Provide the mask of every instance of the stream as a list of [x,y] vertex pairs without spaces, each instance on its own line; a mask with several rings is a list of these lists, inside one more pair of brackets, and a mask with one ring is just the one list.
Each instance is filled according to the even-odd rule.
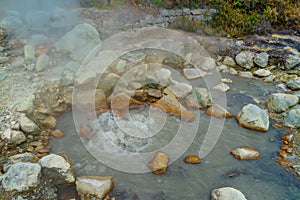
[[[220,187],[233,187],[243,192],[248,200],[267,200],[271,199],[286,200],[293,200],[300,199],[300,182],[297,177],[277,164],[277,152],[281,145],[281,138],[285,130],[271,126],[268,132],[264,133],[243,128],[238,125],[235,118],[226,119],[222,133],[217,143],[213,149],[202,161],[199,165],[186,164],[183,160],[188,155],[197,154],[203,140],[203,133],[207,130],[210,118],[210,116],[206,115],[204,110],[200,110],[200,124],[195,138],[193,142],[186,152],[177,160],[169,166],[166,174],[160,175],[155,175],[151,173],[134,174],[118,171],[106,166],[94,158],[85,148],[77,134],[75,127],[72,113],[67,113],[57,119],[57,128],[65,133],[64,138],[53,138],[51,142],[52,149],[52,153],[64,152],[68,157],[72,163],[77,176],[91,175],[104,176],[113,176],[115,184],[111,195],[117,199],[131,199],[156,200],[169,199],[173,200],[180,199],[209,199],[211,190]],[[253,79],[246,79],[234,76],[226,75],[222,78],[230,78],[233,82],[230,86],[231,89],[226,93],[228,110],[235,115],[240,111],[243,106],[249,103],[256,104],[253,99],[254,98],[265,100],[269,94],[276,91],[276,86],[272,83],[264,83],[261,81]],[[229,152],[233,149],[242,146],[249,146],[257,149],[261,154],[261,158],[254,160],[247,160],[241,161],[233,157]],[[176,117],[170,117],[170,128],[163,129],[165,137],[170,137],[173,133],[172,122],[176,128]],[[198,87],[204,85],[200,78],[192,81],[192,85]],[[109,114],[100,114],[99,120],[102,121],[108,118]],[[161,138],[152,142],[158,143],[165,141]],[[127,161],[120,160],[120,164]]]

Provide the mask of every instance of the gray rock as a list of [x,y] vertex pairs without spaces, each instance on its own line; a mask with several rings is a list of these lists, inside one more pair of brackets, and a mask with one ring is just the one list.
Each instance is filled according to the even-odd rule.
[[8,159],[9,162],[13,164],[23,162],[35,162],[36,158],[37,157],[33,154],[31,153],[26,152],[28,153],[17,154],[13,156],[10,156]]
[[291,107],[297,104],[298,102],[298,97],[290,94],[279,93],[275,93],[270,95],[268,101],[268,109],[270,112],[281,113],[286,111]]
[[17,57],[12,61],[11,66],[12,68],[17,67],[23,66],[25,61],[24,57],[18,56],[20,57]]
[[40,72],[44,70],[48,67],[49,63],[49,56],[45,54],[41,54],[37,59],[36,64],[36,71],[39,72]]
[[7,173],[3,175],[2,184],[3,187],[5,191],[16,191],[21,192],[30,190],[30,189],[35,187],[39,184],[40,180],[41,171],[41,167],[39,164],[33,163],[16,163],[10,167]]
[[183,69],[183,75],[189,80],[195,79],[206,76],[207,74],[207,72],[197,69],[193,68],[187,68]]
[[78,177],[76,181],[76,188],[80,196],[92,195],[98,199],[103,199],[110,191],[113,187],[113,178],[111,177],[90,176],[89,176],[85,176],[81,177]]
[[30,133],[34,132],[40,128],[32,121],[24,115],[22,115],[19,120],[19,122],[21,129],[24,133]]
[[217,10],[215,9],[209,9],[209,11],[208,12],[211,17],[212,17],[216,14]]
[[227,84],[223,83],[221,83],[217,85],[212,88],[214,90],[221,92],[225,92],[229,90],[230,90],[230,88]]
[[23,22],[21,21],[19,17],[15,16],[8,16],[1,20],[0,25],[2,27],[6,28],[6,29],[14,31],[18,29],[23,26]]
[[270,55],[264,52],[261,52],[263,53],[256,54],[254,58],[254,63],[258,65],[258,66],[263,68],[267,66],[268,64],[269,56]]
[[273,82],[275,80],[276,76],[277,75],[271,75],[267,77],[264,79],[264,82]]
[[269,117],[266,111],[253,104],[249,104],[245,106],[244,106],[240,112],[238,113],[237,118],[239,125],[243,126],[243,127],[251,129],[265,132],[268,131],[269,127]]
[[285,125],[295,128],[300,128],[300,109],[292,109],[294,110],[290,110],[287,115],[285,119]]
[[259,69],[253,72],[254,74],[255,75],[261,77],[266,77],[272,74],[271,73],[269,70],[263,69]]
[[25,61],[31,61],[35,59],[35,52],[34,47],[30,44],[28,44],[24,46],[24,51]]
[[0,81],[6,80],[4,79],[6,78],[8,74],[7,71],[3,71],[1,72],[0,73]]
[[76,62],[72,61],[68,62],[64,68],[71,71],[75,73],[77,72],[80,66],[80,64]]
[[156,77],[161,85],[163,86],[167,86],[169,84],[171,77],[172,74],[170,70],[163,68],[162,68],[156,71]]
[[224,187],[222,188],[214,189],[211,193],[211,200],[246,200],[246,198],[243,193],[236,189],[231,187]]
[[152,15],[147,15],[145,19],[145,20],[148,25],[152,25],[155,24],[156,20]]
[[191,108],[204,108],[209,106],[212,105],[212,98],[210,92],[205,88],[195,88],[193,92],[193,94],[188,95],[186,98],[186,104]]
[[202,10],[200,9],[193,9],[192,11],[191,9],[191,14],[194,15],[201,15],[202,14]]
[[192,14],[191,13],[191,10],[188,8],[184,8],[183,10],[183,14],[188,15]]
[[205,15],[196,15],[198,16],[194,16],[194,18],[195,20],[204,21],[206,20],[204,16]]
[[73,60],[81,63],[83,60],[93,48],[100,44],[101,40],[99,34],[95,28],[89,24],[85,23],[84,24],[80,24],[76,26],[58,41],[55,45],[55,47],[59,50],[67,51],[71,53],[70,56]]
[[169,16],[174,17],[176,16],[176,14],[175,10],[169,10]]
[[26,138],[23,132],[15,130],[7,129],[2,133],[4,134],[1,134],[1,139],[3,140],[7,140],[17,145],[22,143],[26,141]]
[[198,69],[201,69],[206,71],[211,70],[216,67],[216,63],[214,59],[210,57],[200,57],[202,58],[198,58],[198,59],[193,61],[193,65],[194,63]]
[[291,69],[295,67],[295,66],[300,64],[300,57],[297,55],[288,55],[290,56],[286,59],[286,63],[285,67],[288,69]]
[[230,71],[228,67],[229,66],[223,65],[221,65],[216,68],[222,73],[229,73]]
[[176,97],[181,98],[183,98],[189,94],[192,90],[193,89],[192,86],[186,83],[180,82],[175,82],[175,84],[168,87],[168,89],[172,91]]
[[[45,169],[47,171],[46,174],[47,174],[51,177],[55,178],[57,183],[71,183],[75,181],[74,174],[73,176],[71,165],[61,156],[55,154],[51,154],[49,155],[44,157],[39,160],[39,164],[43,167],[43,173]],[[59,174],[59,176],[56,175]]]
[[255,53],[250,51],[242,51],[244,52],[240,52],[235,58],[237,64],[242,67],[246,69],[250,69],[254,66],[253,59],[255,55]]
[[290,89],[295,90],[299,90],[300,88],[300,78],[294,78],[290,79],[287,83],[287,85]]
[[253,74],[250,72],[239,72],[239,74],[238,75],[243,78],[249,78],[249,79],[253,78]]
[[160,24],[164,22],[164,18],[160,16],[160,17],[157,18],[155,22],[159,24]]
[[234,68],[230,68],[229,70],[229,74],[233,75],[237,75],[238,73]]
[[175,15],[178,16],[182,15],[183,11],[184,10],[178,9],[176,10],[175,11]]
[[113,90],[116,84],[120,78],[117,74],[111,73],[108,74],[108,75],[103,78],[104,79],[99,80],[97,88],[100,89],[102,89],[107,96],[109,96]]
[[229,57],[230,56],[226,56],[223,61],[222,63],[225,65],[230,66],[231,66],[231,67],[236,65],[236,64],[233,58]]
[[0,57],[0,64],[6,63],[8,61],[8,57]]
[[170,16],[169,15],[169,11],[165,9],[164,9],[160,11],[160,14],[164,17]]
[[300,103],[300,91],[297,91],[293,93],[293,95],[298,97]]

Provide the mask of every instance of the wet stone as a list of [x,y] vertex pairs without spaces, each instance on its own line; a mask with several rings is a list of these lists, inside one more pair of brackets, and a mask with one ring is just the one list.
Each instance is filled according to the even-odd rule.
[[200,164],[201,162],[201,158],[200,160],[199,156],[195,155],[190,155],[188,156],[184,159],[185,164],[186,163],[191,164]]
[[222,188],[214,189],[211,193],[211,200],[247,200],[244,195],[243,193],[242,193],[238,190],[234,188],[230,187],[224,187]]
[[155,155],[153,159],[150,164],[152,171],[152,173],[157,174],[164,174],[166,172],[168,164],[169,159],[167,155],[165,153],[158,151]]
[[238,148],[230,151],[231,154],[236,158],[241,160],[258,159],[260,157],[260,153],[255,149],[251,147],[245,146]]

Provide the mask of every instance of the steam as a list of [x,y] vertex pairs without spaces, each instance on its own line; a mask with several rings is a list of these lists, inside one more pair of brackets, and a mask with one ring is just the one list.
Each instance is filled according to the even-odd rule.
[[79,0],[12,0],[0,0],[0,16],[1,20],[0,25],[8,29],[13,32],[16,36],[26,38],[34,37],[38,40],[42,40],[44,35],[51,38],[58,38],[68,31],[72,29],[74,25],[78,24],[80,20],[78,10],[75,9],[79,7]]

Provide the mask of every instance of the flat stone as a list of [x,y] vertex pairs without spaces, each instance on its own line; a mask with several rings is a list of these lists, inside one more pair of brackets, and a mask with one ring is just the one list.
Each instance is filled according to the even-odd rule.
[[158,98],[162,97],[162,93],[161,90],[155,89],[150,88],[149,90],[148,88],[147,94],[150,96]]
[[150,164],[152,171],[152,173],[157,174],[164,174],[166,172],[168,165],[169,158],[168,157],[165,153],[158,151],[155,155],[153,159]]
[[83,176],[81,177],[77,177],[76,182],[76,188],[79,194],[79,196],[84,197],[90,195],[98,199],[103,199],[112,189],[114,185],[113,178],[114,177],[106,176],[108,177],[96,176]]
[[193,9],[192,11],[191,9],[191,14],[194,15],[201,15],[202,13],[201,9]]
[[240,112],[236,117],[240,126],[242,126],[245,128],[251,129],[264,132],[268,131],[269,127],[269,117],[266,111],[253,104],[249,104],[245,106],[244,106]]
[[281,113],[286,111],[291,107],[297,104],[299,100],[297,96],[289,94],[279,93],[274,93],[276,94],[271,94],[268,99],[268,104],[267,104],[269,112]]
[[295,90],[300,90],[300,78],[294,78],[289,80],[288,79],[287,85],[290,89]]
[[39,183],[40,181],[41,171],[41,167],[39,164],[31,163],[16,163],[10,167],[7,173],[3,175],[2,180],[2,185],[5,191],[9,191],[7,192],[13,191],[22,192],[30,190],[31,188],[35,188]]
[[259,69],[253,72],[254,74],[255,75],[261,77],[266,77],[272,74],[271,73],[269,70],[263,69]]
[[175,84],[168,87],[169,90],[174,93],[175,96],[179,98],[183,98],[187,96],[192,90],[193,89],[192,86],[186,83],[182,82],[175,82]]
[[221,188],[215,189],[211,192],[211,200],[247,200],[243,193],[242,193],[238,190],[234,188],[230,187],[225,187]]
[[250,51],[244,51],[237,54],[237,56],[235,58],[236,63],[243,68],[247,69],[251,69],[254,65],[253,58],[254,60],[255,53]]
[[227,84],[231,84],[233,81],[231,79],[227,78],[223,78],[222,77],[221,82]]
[[289,126],[290,127],[296,128],[300,128],[300,109],[293,109],[291,110],[290,110],[285,118],[285,125]]
[[255,55],[254,59],[254,63],[258,65],[260,67],[265,68],[268,64],[269,56],[270,55],[264,52],[261,53],[259,53]]
[[239,74],[239,77],[252,79],[253,78],[253,74],[250,72],[239,72],[238,76]]
[[245,160],[256,159],[260,158],[260,153],[254,148],[246,146],[245,146],[238,148],[230,151],[231,154],[236,158],[241,160]]
[[13,164],[23,162],[35,162],[37,157],[34,154],[30,153],[26,152],[28,153],[17,154],[13,156],[10,156],[8,159],[9,162]]
[[206,112],[206,114],[219,118],[230,118],[234,116],[224,108],[221,106],[217,104],[214,104],[208,108]]
[[232,67],[236,65],[236,63],[234,59],[228,56],[225,56],[225,57],[222,63],[225,65]]
[[275,75],[271,75],[267,77],[264,79],[264,82],[268,82],[266,83],[273,82],[275,80],[276,76]]
[[44,70],[48,67],[49,63],[49,56],[45,54],[41,54],[37,59],[36,64],[36,71],[39,72],[40,72]]
[[214,90],[221,92],[228,92],[226,91],[230,90],[230,88],[227,84],[223,83],[221,83],[217,85],[212,88]]
[[[39,160],[39,164],[43,167],[43,171],[45,170],[47,171],[48,169],[47,175],[52,178],[57,179],[56,181],[58,184],[61,183],[71,183],[76,181],[72,172],[73,171],[69,162],[66,161],[62,156],[54,154],[50,154],[50,155],[44,157]],[[57,175],[58,173],[59,175],[59,176]]]
[[95,111],[97,115],[101,113],[107,112],[108,109],[106,96],[103,90],[99,89],[96,89],[95,94]]
[[22,115],[19,120],[19,122],[21,129],[24,133],[31,133],[39,129],[37,125],[32,121],[24,115]]
[[184,70],[183,68],[183,73],[186,78],[186,79],[191,80],[199,78],[201,78],[207,75],[207,72],[203,71],[199,69],[191,68],[185,68]]
[[280,77],[280,81],[285,82],[283,83],[287,83],[289,80],[293,79],[298,78],[298,76],[294,74],[285,74],[281,76]]
[[1,139],[3,140],[7,140],[17,145],[22,143],[26,141],[26,137],[23,132],[15,130],[7,129],[1,134]]

